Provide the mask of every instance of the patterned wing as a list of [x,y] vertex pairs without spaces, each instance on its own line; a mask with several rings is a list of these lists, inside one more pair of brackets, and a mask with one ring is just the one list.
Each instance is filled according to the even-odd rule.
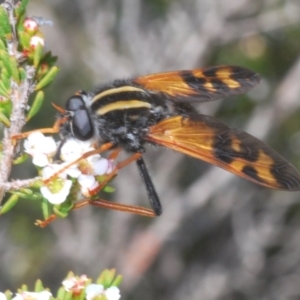
[[264,143],[247,133],[236,129],[232,129],[222,122],[212,117],[198,114],[191,114],[189,118],[177,116],[166,119],[151,127],[150,131],[146,138],[147,141],[158,144],[205,161],[218,166],[226,170],[253,182],[270,188],[294,191],[300,190],[300,174],[297,170],[275,151]]
[[149,91],[163,94],[169,99],[176,101],[186,101],[184,100],[202,102],[220,99],[228,96],[242,94],[248,91],[257,85],[260,81],[260,76],[256,73],[247,69],[235,66],[218,66],[200,69],[177,71],[153,74],[139,77],[133,80],[134,83]]

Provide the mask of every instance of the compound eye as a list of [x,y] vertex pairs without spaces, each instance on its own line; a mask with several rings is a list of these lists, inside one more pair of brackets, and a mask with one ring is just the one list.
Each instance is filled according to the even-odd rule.
[[80,95],[75,95],[68,99],[66,103],[66,110],[69,111],[76,112],[76,111],[81,109],[85,109],[85,103]]
[[77,109],[74,114],[72,118],[72,129],[74,137],[82,141],[85,141],[93,137],[94,131],[91,119],[87,110],[85,109]]

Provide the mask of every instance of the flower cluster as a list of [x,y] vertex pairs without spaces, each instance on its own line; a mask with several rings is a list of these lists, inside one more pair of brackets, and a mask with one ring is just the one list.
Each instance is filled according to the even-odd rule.
[[63,281],[62,284],[64,287],[66,291],[71,291],[73,295],[80,295],[81,291],[85,288],[86,300],[102,299],[104,295],[104,299],[111,300],[119,300],[121,296],[120,295],[119,287],[113,286],[106,288],[101,284],[90,284],[85,287],[85,285],[88,280],[87,275],[83,275],[78,278],[74,277],[71,277]]
[[[80,282],[76,282],[75,277],[66,280],[62,283],[65,288],[66,292],[71,292],[75,289],[78,289],[80,286],[80,291],[78,294],[85,288],[86,297],[84,298],[87,300],[101,299],[106,300],[119,300],[121,297],[119,288],[115,286],[110,287],[105,289],[103,285],[99,284],[90,284],[86,287]],[[50,292],[46,290],[39,292],[34,292],[24,291],[20,293],[16,293],[16,295],[10,299],[12,300],[48,300],[53,296]],[[0,300],[8,300],[4,293],[0,292]],[[76,292],[72,294],[76,297]]]
[[45,288],[40,280],[37,281],[35,285],[35,292],[24,290],[24,287],[18,290],[18,291],[13,298],[10,290],[3,293],[0,292],[0,300],[48,300],[52,299],[69,300],[81,299],[92,300],[118,300],[121,298],[120,291],[118,287],[121,283],[122,279],[122,275],[116,275],[116,269],[105,269],[100,275],[96,281],[96,283],[92,283],[92,280],[85,275],[77,276],[70,272],[65,280],[62,281],[62,285],[59,289],[56,296],[53,296],[51,292]]
[[24,31],[30,36],[30,40],[29,44],[32,49],[34,50],[38,45],[39,43],[43,48],[45,44],[44,38],[42,34],[39,30],[39,25],[36,19],[34,18],[26,18],[24,21],[23,25],[24,27]]
[[[20,293],[16,293],[16,295],[10,300],[49,300],[52,295],[49,291],[43,290],[45,291],[37,292],[32,292],[24,291]],[[7,300],[6,296],[4,293],[0,293],[0,300]]]
[[109,174],[113,170],[114,166],[113,161],[103,158],[98,154],[94,154],[81,159],[83,155],[91,151],[95,150],[90,141],[81,141],[74,139],[70,139],[65,142],[59,151],[61,163],[55,163],[54,159],[58,150],[58,145],[52,137],[47,137],[37,131],[28,136],[24,143],[25,152],[32,156],[34,164],[41,169],[41,174],[44,181],[50,181],[40,188],[41,193],[50,203],[55,205],[63,203],[69,195],[74,182],[78,183],[80,188],[80,192],[83,196],[87,197],[91,196],[92,191],[96,190],[99,185],[98,176]]
[[99,284],[90,284],[86,289],[86,300],[90,300],[99,299],[101,296],[103,299],[103,295],[107,300],[119,300],[121,296],[120,297],[120,292],[118,287],[114,286],[105,289],[103,285]]

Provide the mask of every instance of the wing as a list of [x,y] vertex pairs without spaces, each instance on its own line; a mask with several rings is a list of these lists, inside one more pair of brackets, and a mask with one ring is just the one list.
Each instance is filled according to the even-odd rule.
[[169,148],[194,157],[218,166],[237,175],[261,185],[271,188],[294,191],[300,190],[300,174],[297,170],[275,151],[264,143],[247,133],[236,129],[232,129],[222,122],[212,117],[199,114],[191,114],[188,118],[181,116],[177,116],[166,119],[153,126],[147,136],[146,140]]
[[154,74],[138,77],[132,81],[147,90],[158,93],[163,93],[166,97],[171,98],[175,101],[186,101],[184,100],[202,102],[214,100],[226,97],[227,96],[241,94],[250,90],[260,82],[260,76],[256,73],[247,69],[235,66],[219,66],[200,69],[177,71]]

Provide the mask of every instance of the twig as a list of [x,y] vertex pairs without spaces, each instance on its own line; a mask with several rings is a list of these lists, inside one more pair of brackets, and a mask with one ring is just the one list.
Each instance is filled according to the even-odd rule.
[[[3,148],[3,155],[0,164],[0,203],[1,203],[5,193],[6,189],[2,187],[7,183],[7,182],[11,172],[13,157],[14,159],[14,152],[15,146],[12,141],[12,136],[20,133],[22,128],[25,123],[25,110],[27,106],[29,94],[30,94],[32,86],[32,80],[34,73],[34,67],[27,67],[26,72],[27,75],[25,80],[19,85],[12,81],[11,84],[12,93],[11,94],[11,99],[13,107],[10,121],[12,126],[4,129]],[[12,27],[13,33],[12,40],[7,43],[11,45],[10,50],[10,55],[17,57],[20,55],[17,51],[18,45],[18,41],[15,32],[15,21],[12,14],[14,4],[12,0],[7,0],[3,5],[8,12],[10,21]]]

